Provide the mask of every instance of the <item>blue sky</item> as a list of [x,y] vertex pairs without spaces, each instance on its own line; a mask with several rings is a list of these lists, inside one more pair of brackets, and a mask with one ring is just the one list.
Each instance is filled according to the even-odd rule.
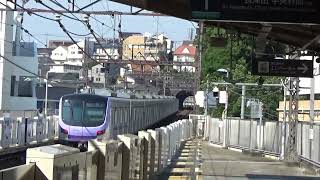
[[[122,16],[122,32],[138,32],[145,33],[143,32],[157,33],[157,19],[159,18],[158,28],[158,32],[161,32],[171,39],[175,41],[180,41],[185,40],[189,37],[188,33],[190,29],[195,27],[197,25],[188,21],[172,17],[127,16]],[[44,42],[48,39],[67,39],[66,35],[65,35],[56,22],[49,21],[32,15],[25,14],[24,20],[23,27],[27,28],[31,33]],[[86,10],[97,10],[126,11],[126,12],[130,11],[130,7],[128,6],[116,3],[109,1],[104,0]],[[75,33],[84,34],[88,33],[88,32],[85,26],[79,22],[62,17],[62,22],[66,27],[70,31]],[[92,19],[91,18],[90,23],[95,31],[99,34],[105,37],[113,37],[113,30],[105,26],[103,26],[99,23]],[[103,22],[109,26],[112,26],[113,21],[110,16],[96,16],[99,20]],[[46,9],[45,7],[32,1],[25,6],[31,8],[41,8]],[[79,0],[75,2],[79,2],[78,6],[83,6],[89,3],[90,0]],[[42,1],[48,5],[56,9],[58,7],[46,1]],[[51,18],[55,18],[53,14],[41,14]],[[67,7],[66,0],[57,0]],[[32,39],[26,35],[24,37],[26,41],[32,41]],[[78,40],[82,39],[82,37],[74,36],[75,39]],[[82,16],[77,16],[80,18]],[[41,46],[40,44],[37,46]]]

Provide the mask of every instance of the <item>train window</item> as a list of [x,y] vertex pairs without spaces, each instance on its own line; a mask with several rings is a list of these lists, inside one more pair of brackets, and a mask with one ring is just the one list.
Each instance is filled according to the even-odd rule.
[[86,126],[90,126],[89,127],[102,125],[104,121],[105,109],[105,103],[103,102],[86,102],[84,117]]
[[104,120],[106,107],[106,103],[105,99],[102,99],[98,97],[86,96],[73,96],[71,97],[67,97],[67,98],[63,100],[62,118],[63,122],[69,125],[74,126],[83,126],[90,127],[99,126],[103,124]]
[[76,125],[80,123],[81,123],[82,115],[82,102],[77,100],[65,100],[63,104],[63,121],[69,125]]
[[70,121],[72,117],[72,112],[71,105],[67,99],[64,103],[63,110],[63,120],[66,121]]

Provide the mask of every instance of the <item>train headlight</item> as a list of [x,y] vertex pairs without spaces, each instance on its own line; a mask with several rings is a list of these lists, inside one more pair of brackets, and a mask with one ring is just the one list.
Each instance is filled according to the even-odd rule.
[[61,128],[60,127],[60,131],[64,134],[68,134],[68,130]]
[[98,135],[96,136],[103,135],[105,132],[105,130],[100,130],[99,131],[98,130],[96,134]]

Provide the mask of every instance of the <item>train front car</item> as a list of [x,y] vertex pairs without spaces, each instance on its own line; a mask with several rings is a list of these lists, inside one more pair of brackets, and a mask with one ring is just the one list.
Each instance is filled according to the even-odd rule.
[[69,141],[80,142],[85,142],[92,139],[95,139],[99,136],[103,136],[106,132],[106,130],[109,124],[108,102],[108,98],[103,96],[88,94],[74,94],[64,96],[60,99],[59,116],[60,135],[61,139]]

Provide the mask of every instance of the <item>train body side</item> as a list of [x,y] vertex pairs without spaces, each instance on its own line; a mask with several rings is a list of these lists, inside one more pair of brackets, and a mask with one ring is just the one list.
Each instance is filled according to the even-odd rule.
[[163,119],[177,112],[178,110],[178,99],[130,99],[112,98],[108,99],[111,101],[111,106],[110,125],[107,131],[110,133],[108,138],[115,139],[118,134],[135,133],[140,130],[148,127],[153,124],[158,122]]

